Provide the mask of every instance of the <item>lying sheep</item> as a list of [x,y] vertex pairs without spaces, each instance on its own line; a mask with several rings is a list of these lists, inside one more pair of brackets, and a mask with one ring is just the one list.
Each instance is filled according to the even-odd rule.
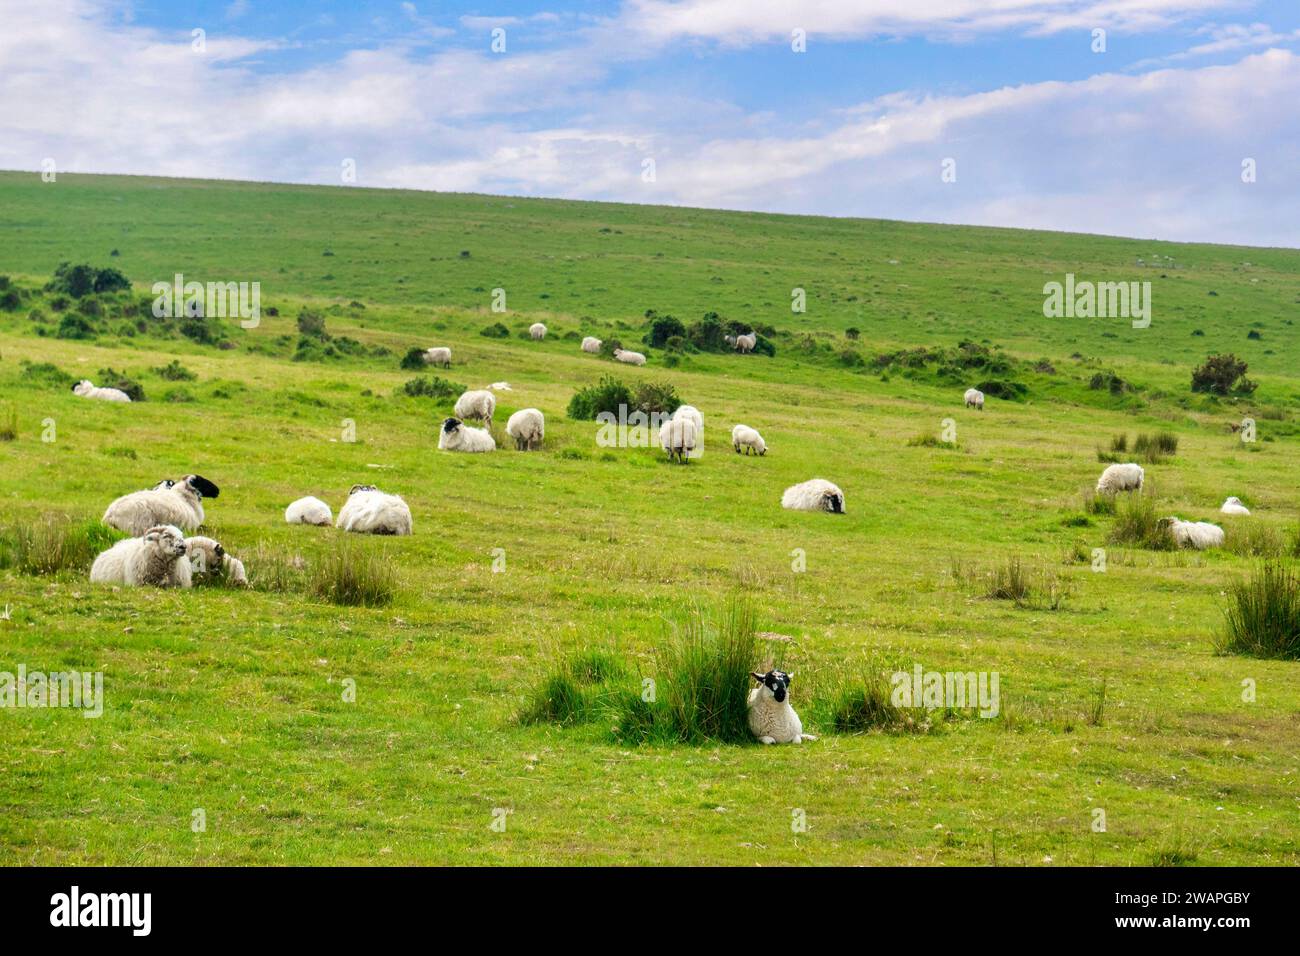
[[374,485],[355,485],[350,489],[348,499],[338,515],[336,526],[344,531],[382,535],[409,535],[414,532],[410,509],[399,496],[382,493]]
[[824,511],[839,514],[845,513],[844,493],[834,484],[822,479],[813,479],[787,488],[783,494],[781,502],[782,507],[789,510]]
[[600,352],[603,343],[601,339],[591,336],[587,336],[583,338],[581,345],[581,350],[588,353],[597,354]]
[[755,737],[763,744],[791,743],[798,744],[805,740],[817,740],[816,736],[804,732],[799,717],[788,701],[788,689],[793,676],[778,670],[771,670],[764,674],[750,674],[760,684],[748,695],[748,725]]
[[461,395],[455,403],[454,412],[456,418],[481,421],[490,426],[495,411],[496,403],[495,395],[491,391],[485,390],[470,390]]
[[88,380],[81,380],[72,387],[72,391],[76,396],[114,402],[125,403],[130,403],[131,399],[125,392],[115,388],[107,387],[96,387]]
[[546,326],[542,323],[538,322],[533,324],[529,328],[529,334],[534,341],[544,340],[547,330]]
[[219,489],[215,484],[199,475],[188,475],[179,482],[165,480],[148,490],[134,492],[120,497],[112,502],[105,511],[102,520],[105,524],[136,536],[144,535],[150,528],[161,525],[173,525],[188,531],[196,530],[206,519],[201,499],[219,497]]
[[1111,464],[1103,472],[1097,483],[1096,490],[1097,494],[1115,494],[1122,491],[1142,491],[1144,479],[1144,470],[1135,463]]
[[159,525],[147,529],[143,536],[124,539],[96,557],[90,572],[90,582],[138,586],[176,587],[189,588],[192,582],[192,570],[183,535],[179,528],[169,525]]
[[977,389],[972,387],[967,389],[964,394],[965,407],[979,410],[983,410],[985,398],[984,393]]
[[294,501],[285,509],[285,519],[288,524],[306,524],[318,526],[329,526],[334,522],[331,510],[325,502],[313,496],[307,496]]
[[1231,496],[1226,499],[1221,508],[1221,513],[1233,515],[1250,515],[1251,513],[1244,505],[1238,497]]
[[620,362],[636,366],[645,366],[646,358],[644,354],[618,348],[613,350],[613,357]]
[[494,451],[496,447],[495,442],[490,432],[485,429],[470,427],[453,417],[448,417],[443,423],[439,436],[438,449],[447,451],[476,453]]
[[431,347],[424,352],[423,357],[424,364],[435,365],[446,368],[451,367],[451,357],[452,353],[450,347]]
[[247,586],[248,582],[243,562],[227,553],[221,544],[210,537],[192,536],[184,540],[187,556],[190,562],[192,579],[205,579],[210,575],[214,577],[219,576],[225,583],[236,586]]
[[767,447],[760,433],[751,427],[738,423],[733,429],[731,435],[734,448],[737,453],[741,453],[743,446],[746,456],[752,451],[761,456],[766,454]]
[[750,333],[739,335],[728,335],[724,336],[724,340],[737,351],[744,353],[752,352],[756,346],[757,334],[752,331]]
[[540,449],[544,436],[544,417],[540,410],[533,408],[527,408],[515,412],[508,420],[506,428],[507,434],[515,439],[517,450],[531,450]]
[[695,457],[699,436],[694,419],[688,416],[670,418],[661,425],[659,437],[661,446],[668,454],[670,461],[675,459],[685,465],[687,457]]
[[1223,547],[1226,533],[1219,526],[1206,522],[1187,522],[1174,517],[1160,519],[1159,526],[1168,530],[1178,547],[1188,547],[1198,550]]

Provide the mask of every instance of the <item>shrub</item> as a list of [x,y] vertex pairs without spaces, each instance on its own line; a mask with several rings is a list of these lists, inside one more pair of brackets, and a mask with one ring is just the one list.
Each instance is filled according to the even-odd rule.
[[401,360],[400,364],[400,368],[404,370],[419,370],[426,367],[425,356],[426,350],[418,347],[411,347],[405,354]]
[[480,331],[480,335],[491,338],[508,338],[510,334],[508,328],[503,324],[499,322],[485,327]]
[[402,386],[400,393],[410,397],[425,397],[437,399],[448,399],[457,397],[465,391],[465,386],[450,382],[438,376],[432,376],[428,378],[418,377],[410,380]]
[[67,570],[87,573],[96,556],[119,539],[120,535],[93,518],[76,523],[63,516],[48,515],[33,521],[18,521],[0,531],[0,567],[11,567],[23,573],[41,575]]
[[0,292],[0,311],[12,312],[20,309],[22,305],[22,296],[16,288],[7,288]]
[[329,338],[324,317],[320,313],[302,308],[296,320],[296,325],[299,335],[324,341]]
[[987,396],[1010,401],[1019,401],[1028,395],[1028,388],[1022,383],[1014,381],[1000,380],[988,380],[978,383],[975,387]]
[[647,415],[656,414],[671,415],[682,403],[672,384],[665,382],[644,382],[637,385],[633,395],[632,405]]
[[1255,391],[1257,384],[1244,377],[1249,367],[1246,362],[1238,359],[1232,353],[1208,356],[1205,362],[1192,372],[1192,391],[1208,393],[1225,396],[1232,394],[1249,394]]
[[152,369],[158,376],[168,381],[195,381],[197,376],[180,364],[178,360],[174,359],[165,366]]
[[79,340],[89,339],[95,337],[96,331],[94,326],[84,317],[75,313],[66,313],[62,317],[55,333],[56,338]]
[[709,312],[687,329],[686,338],[695,347],[703,351],[719,352],[732,350],[725,340],[729,333],[716,312]]
[[100,369],[97,374],[99,379],[96,383],[97,386],[115,388],[125,392],[133,402],[145,401],[144,389],[140,384],[123,373],[110,367]]
[[1250,577],[1229,587],[1229,604],[1225,611],[1225,631],[1220,640],[1220,650],[1263,658],[1300,660],[1300,578],[1294,568],[1277,561],[1266,561]]
[[34,363],[24,360],[22,364],[23,368],[22,374],[24,379],[34,384],[51,387],[66,388],[70,387],[76,380],[72,375],[63,371],[51,363]]
[[1118,396],[1132,390],[1132,386],[1112,371],[1094,373],[1089,383],[1089,388],[1093,390],[1108,390],[1110,394]]
[[631,394],[627,386],[610,375],[604,375],[597,385],[590,386],[579,391],[570,400],[567,411],[568,417],[575,420],[595,420],[600,413],[607,412],[618,415],[620,406],[632,406]]
[[845,333],[847,338],[851,340],[858,340],[860,336],[860,330],[855,327],[849,327]]
[[191,403],[197,400],[192,392],[185,388],[181,387],[168,389],[163,395],[161,399],[165,402],[174,403]]
[[650,329],[642,340],[646,345],[656,348],[665,348],[670,339],[674,338],[683,339],[687,333],[686,327],[681,321],[670,315],[659,316],[654,310],[647,310],[646,318],[650,320]]
[[1110,543],[1131,545],[1151,550],[1171,550],[1175,548],[1175,542],[1168,528],[1161,525],[1156,511],[1154,497],[1144,493],[1125,493],[1115,497],[1115,522],[1108,539]]
[[311,589],[318,597],[336,604],[350,606],[381,606],[390,603],[395,591],[395,577],[391,562],[386,554],[371,550],[364,543],[352,542],[341,537],[336,545],[326,550],[311,575]]

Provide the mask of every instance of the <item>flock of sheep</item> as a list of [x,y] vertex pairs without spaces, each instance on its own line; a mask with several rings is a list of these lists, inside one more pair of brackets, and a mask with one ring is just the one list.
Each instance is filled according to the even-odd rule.
[[[1178,546],[1202,550],[1221,547],[1225,544],[1225,533],[1222,527],[1209,522],[1197,522],[1185,521],[1175,516],[1160,519],[1159,527],[1166,529]],[[1124,492],[1142,491],[1145,475],[1144,469],[1135,463],[1110,464],[1103,472],[1096,486],[1096,493],[1111,496]],[[1251,513],[1236,496],[1226,498],[1220,510],[1222,514],[1247,516]]]

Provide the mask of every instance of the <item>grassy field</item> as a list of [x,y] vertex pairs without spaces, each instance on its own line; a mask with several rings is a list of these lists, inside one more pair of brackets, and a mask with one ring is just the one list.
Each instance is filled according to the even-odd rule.
[[[103,671],[104,715],[91,721],[70,710],[0,709],[0,860],[10,864],[1271,864],[1300,862],[1300,664],[1216,653],[1228,592],[1259,560],[1240,547],[1195,554],[1112,545],[1113,518],[1083,510],[1113,435],[1176,434],[1178,454],[1145,467],[1159,513],[1255,527],[1287,542],[1298,524],[1300,252],[1161,243],[1063,234],[469,196],[152,179],[0,173],[0,265],[22,302],[0,316],[0,428],[12,417],[17,437],[0,443],[0,538],[49,514],[93,521],[116,495],[196,471],[222,486],[205,527],[250,566],[251,590],[126,591],[88,584],[84,566],[43,575],[0,569],[0,671]],[[740,595],[753,603],[767,652],[796,674],[792,701],[820,740],[797,747],[627,742],[605,720],[565,727],[517,720],[530,692],[572,648],[612,649],[639,678],[694,602],[711,609]],[[156,280],[261,281],[263,319],[252,331],[229,322],[223,347],[126,328],[114,318],[92,339],[58,338],[59,304],[41,288],[63,260],[120,268],[142,298]],[[838,681],[881,663],[1000,674],[1000,716],[938,720],[928,732],[836,732],[824,719]],[[392,567],[397,593],[386,607],[348,608],[316,598],[305,582],[340,533],[283,523],[285,504],[311,493],[338,509],[358,481],[403,495],[415,516],[413,537],[353,539]],[[543,452],[460,456],[437,452],[437,429],[451,402],[399,394],[416,373],[397,366],[409,346],[452,346],[451,382],[476,388],[507,380],[496,417],[533,405],[548,416]],[[565,418],[570,396],[610,372],[629,382],[666,381],[706,415],[706,454],[683,468],[651,448],[600,448],[594,423]],[[693,322],[706,312],[772,327],[776,357],[654,351],[634,370],[580,352],[569,332],[640,343],[647,308]],[[1044,319],[1042,285],[1065,276],[1153,282],[1151,328],[1120,319]],[[966,411],[957,377],[878,354],[964,341],[990,347],[1026,395]],[[1213,352],[1245,358],[1258,391],[1235,400],[1191,392],[1191,368]],[[108,367],[139,381],[148,399],[129,407],[86,401],[24,361],[97,381]],[[296,317],[304,306],[361,346],[345,357],[295,362]],[[1057,597],[1018,603],[985,597],[983,573],[1017,557]],[[783,512],[781,490],[813,476],[834,480],[847,495],[845,516]],[[762,459],[734,455],[728,432],[740,420],[761,430],[771,449]],[[275,591],[265,574],[298,556],[307,571]],[[1219,516],[1218,504],[1235,493],[1254,510],[1248,520]],[[1255,418],[1259,441],[1243,443],[1226,425]],[[197,377],[169,382],[155,371],[175,359]],[[539,318],[551,331],[541,344],[518,335]],[[489,312],[492,289],[506,289],[508,313]],[[1095,375],[1114,373],[1127,388],[1089,387]],[[806,290],[807,312],[790,311],[793,288]],[[934,444],[949,418],[956,447]],[[1093,571],[1093,548],[1106,548],[1106,571]],[[502,320],[510,339],[479,334]]]

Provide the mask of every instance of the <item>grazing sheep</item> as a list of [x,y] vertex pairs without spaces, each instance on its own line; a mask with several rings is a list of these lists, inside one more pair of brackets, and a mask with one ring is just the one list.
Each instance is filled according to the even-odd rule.
[[121,403],[130,403],[131,399],[126,393],[118,389],[109,387],[96,387],[88,380],[81,380],[72,387],[73,393],[80,397],[83,397]]
[[984,393],[977,389],[972,387],[967,389],[964,394],[964,401],[967,408],[973,408],[983,411],[985,398]]
[[455,403],[454,412],[456,418],[481,421],[490,427],[495,410],[496,404],[496,397],[490,390],[472,390],[464,393]]
[[620,362],[636,366],[641,366],[645,365],[646,359],[645,355],[641,353],[625,350],[620,348],[613,351],[613,357]]
[[90,582],[139,586],[178,587],[189,588],[192,582],[191,564],[187,552],[183,534],[179,528],[169,525],[159,525],[147,529],[143,536],[124,539],[96,557],[90,572]]
[[444,420],[439,437],[438,448],[442,450],[473,453],[494,451],[496,447],[495,442],[490,432],[485,429],[470,427],[452,416]]
[[783,494],[781,502],[783,508],[791,510],[814,511],[824,511],[839,514],[845,513],[844,493],[834,484],[822,479],[813,479],[787,488]]
[[1122,491],[1142,491],[1144,479],[1144,469],[1135,463],[1111,464],[1103,472],[1097,483],[1096,490],[1097,494],[1115,494]]
[[517,450],[532,450],[540,448],[544,437],[544,417],[540,410],[533,408],[527,408],[515,412],[508,420],[506,428],[507,434],[515,439]]
[[191,573],[193,578],[204,578],[209,574],[221,576],[226,583],[236,586],[247,586],[248,582],[243,562],[227,553],[221,544],[210,537],[192,536],[184,540],[186,552],[191,564]]
[[688,457],[695,457],[699,436],[694,419],[689,416],[674,417],[663,422],[660,429],[660,444],[664,451],[668,453],[670,461],[676,459],[684,465]]
[[690,405],[680,405],[673,413],[671,419],[683,419],[688,418],[694,423],[698,436],[703,434],[704,426],[703,416],[698,409]]
[[737,351],[744,353],[752,352],[756,346],[756,342],[757,338],[755,333],[753,331],[742,335],[728,335],[724,336],[724,340]]
[[767,447],[764,440],[758,431],[746,425],[738,424],[732,429],[732,442],[736,452],[741,453],[743,446],[746,456],[752,451],[761,456],[766,454]]
[[160,525],[173,525],[188,531],[194,531],[203,524],[205,517],[202,501],[204,497],[215,498],[219,496],[219,489],[215,484],[199,475],[187,475],[180,483],[166,479],[150,489],[131,493],[114,500],[105,511],[102,520],[105,524],[136,536],[144,535],[150,528]]
[[1251,513],[1244,505],[1238,497],[1231,496],[1226,499],[1221,508],[1221,513],[1233,515],[1250,515]]
[[788,701],[788,689],[793,676],[778,670],[771,670],[764,674],[750,674],[760,684],[748,695],[748,725],[755,738],[765,745],[784,743],[798,744],[805,740],[817,740],[816,736],[804,732],[799,717]]
[[400,497],[380,492],[374,485],[355,485],[350,489],[348,499],[338,515],[336,527],[349,532],[383,535],[409,535],[414,533],[410,509]]
[[547,332],[547,327],[542,323],[538,322],[533,324],[529,328],[529,332],[532,339],[536,341],[544,340]]
[[334,522],[331,510],[325,502],[313,496],[307,496],[294,501],[285,509],[285,519],[288,524],[306,524],[318,526],[329,526]]
[[435,365],[447,368],[451,367],[451,349],[448,347],[431,347],[423,354],[423,359],[426,364]]
[[601,339],[591,336],[587,336],[582,339],[581,350],[584,352],[595,354],[599,353],[603,344]]
[[1186,522],[1173,516],[1159,520],[1159,526],[1167,529],[1178,546],[1201,550],[1224,546],[1225,534],[1221,527],[1207,522]]

